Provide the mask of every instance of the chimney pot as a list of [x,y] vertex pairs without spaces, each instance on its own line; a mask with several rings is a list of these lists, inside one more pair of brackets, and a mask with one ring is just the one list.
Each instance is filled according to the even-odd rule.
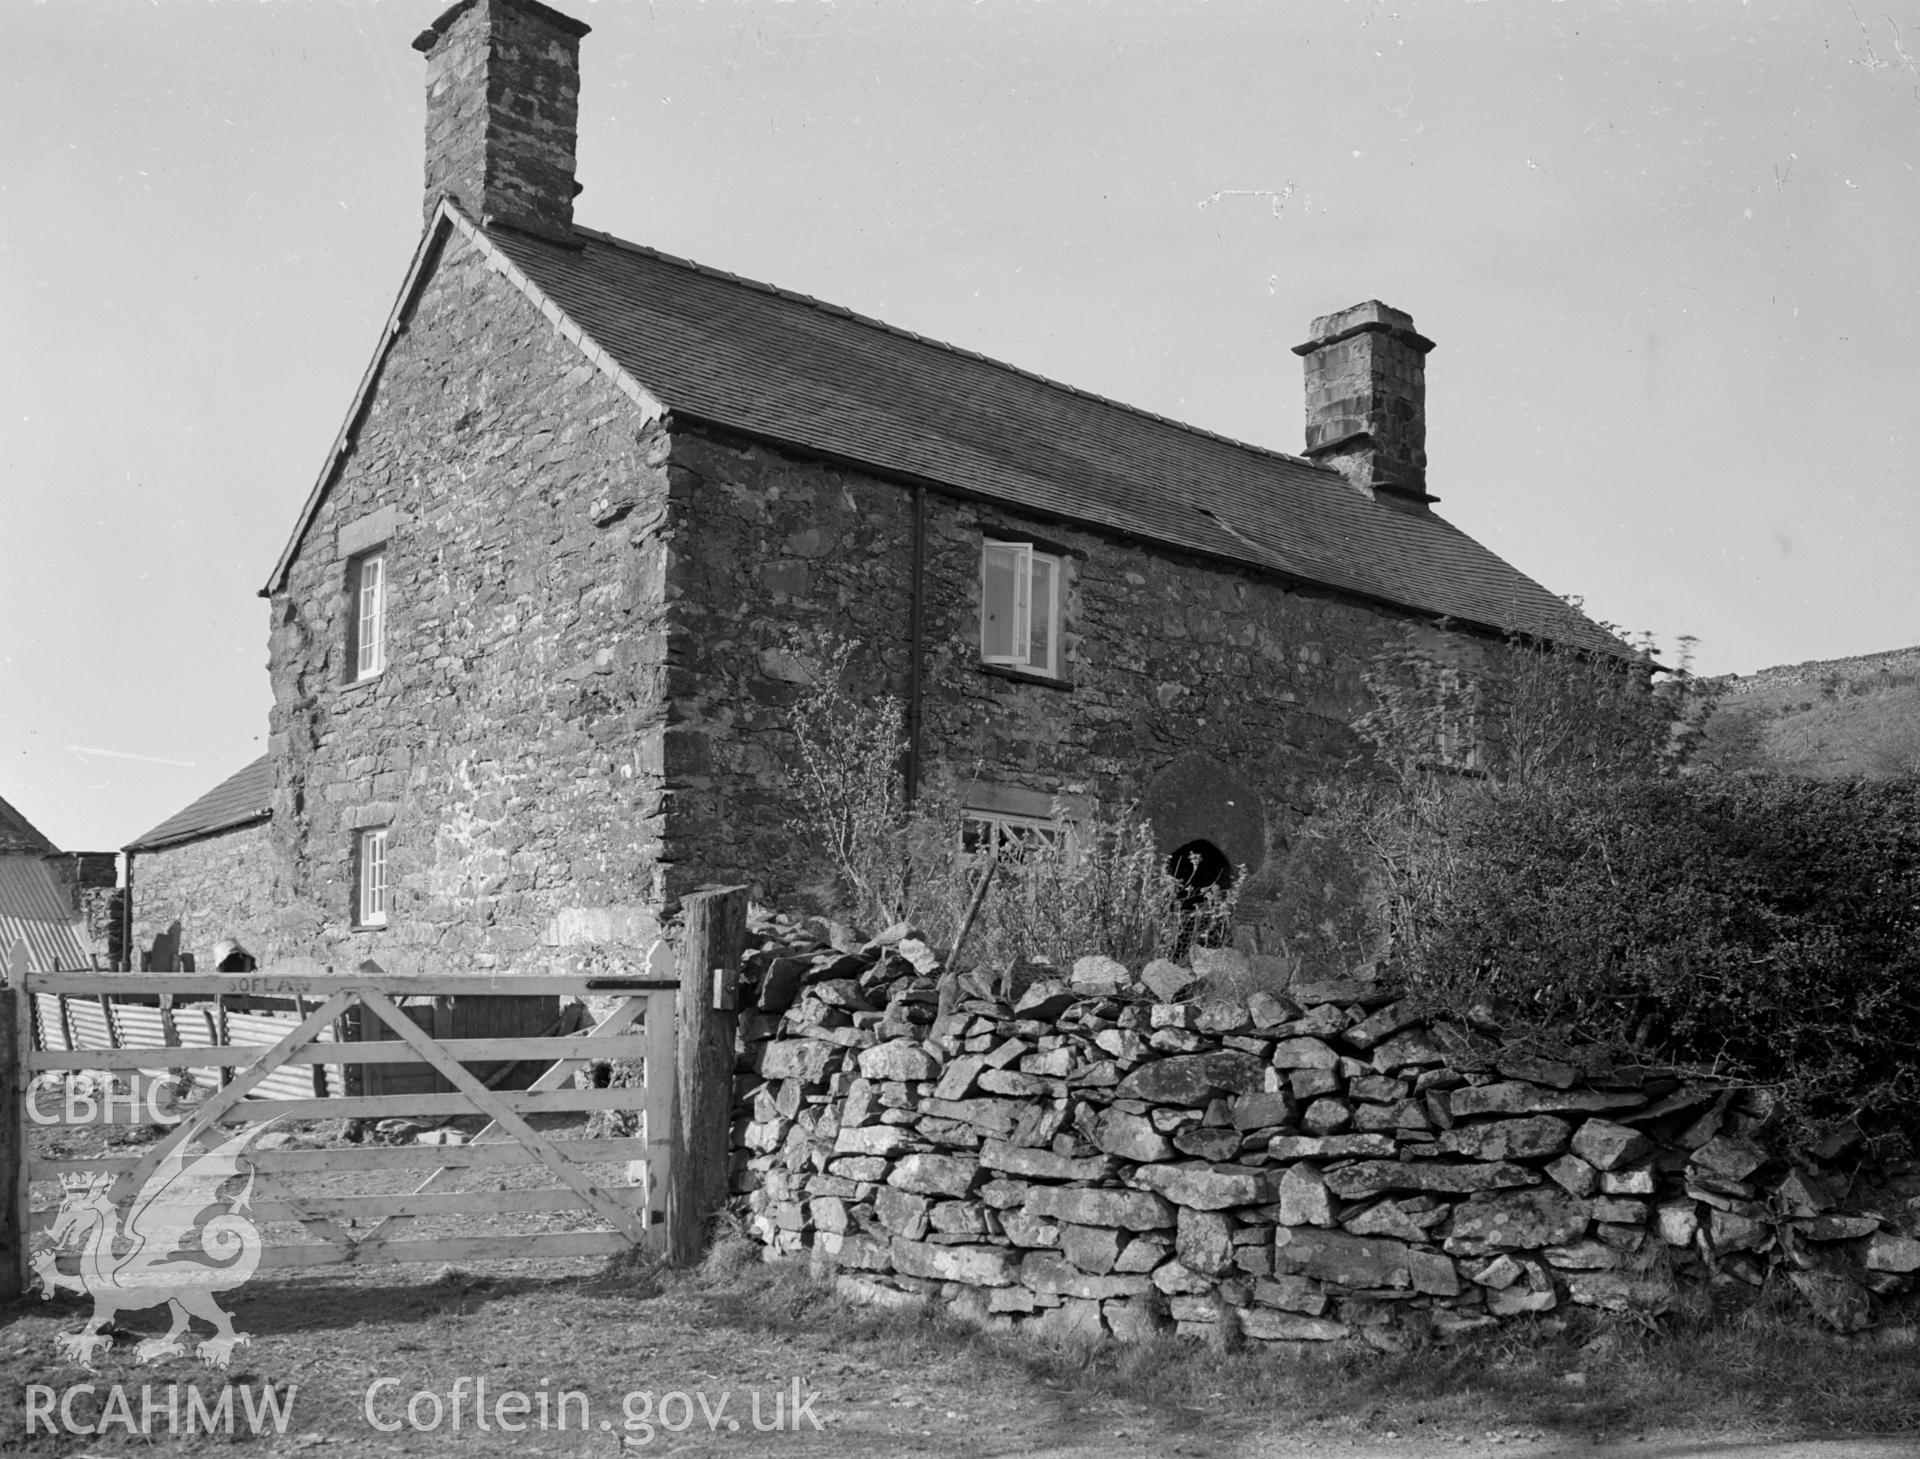
[[1414,330],[1411,315],[1374,299],[1313,320],[1308,341],[1293,350],[1305,360],[1306,455],[1338,470],[1357,488],[1378,501],[1408,510],[1423,511],[1434,498],[1426,492],[1424,400],[1424,357],[1435,345]]
[[412,43],[427,58],[427,111],[425,161],[425,213],[430,220],[442,194],[452,197],[484,224],[503,224],[563,241],[571,241],[572,202],[579,189],[575,179],[579,78],[579,41],[590,27],[533,0],[462,0],[444,13]]

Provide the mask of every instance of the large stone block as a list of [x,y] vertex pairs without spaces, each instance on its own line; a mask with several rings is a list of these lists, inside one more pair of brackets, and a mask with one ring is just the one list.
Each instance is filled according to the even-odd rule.
[[1320,1228],[1281,1226],[1275,1232],[1275,1271],[1326,1281],[1350,1289],[1409,1287],[1412,1280],[1408,1257],[1409,1248],[1404,1243],[1384,1238],[1362,1238]]
[[1354,1199],[1396,1190],[1421,1191],[1439,1194],[1464,1194],[1535,1184],[1540,1177],[1528,1168],[1508,1163],[1447,1164],[1427,1161],[1375,1161],[1363,1161],[1329,1170],[1325,1177],[1328,1187],[1342,1199]]
[[1311,1163],[1302,1162],[1287,1168],[1280,1176],[1277,1193],[1279,1221],[1284,1225],[1330,1227],[1335,1224],[1333,1200],[1327,1189],[1319,1168]]
[[1058,1248],[1060,1241],[1061,1226],[1056,1221],[1027,1213],[1024,1209],[1008,1209],[1001,1212],[999,1217],[1003,1234],[1016,1246],[1026,1248]]
[[1131,985],[1132,976],[1125,965],[1112,958],[1098,955],[1088,955],[1076,960],[1071,970],[1070,983],[1075,990],[1084,994],[1103,995],[1117,992]]
[[1454,1297],[1460,1294],[1462,1287],[1457,1267],[1452,1259],[1446,1255],[1415,1246],[1408,1249],[1408,1264],[1414,1290],[1426,1294],[1445,1297]]
[[977,1078],[988,1066],[985,1058],[977,1055],[964,1055],[950,1061],[941,1073],[932,1092],[933,1098],[945,1101],[957,1101],[963,1099],[972,1089]]
[[1288,1161],[1307,1159],[1340,1159],[1361,1158],[1390,1159],[1397,1153],[1397,1144],[1391,1136],[1378,1133],[1326,1136],[1275,1136],[1268,1142],[1268,1155],[1275,1160]]
[[1149,1191],[1142,1191],[1046,1186],[1034,1186],[1022,1208],[1029,1214],[1081,1225],[1109,1226],[1138,1231],[1172,1227],[1175,1220],[1175,1209],[1164,1197]]
[[1279,1041],[1275,1046],[1271,1059],[1273,1067],[1284,1070],[1301,1069],[1332,1069],[1338,1066],[1339,1056],[1330,1045],[1317,1038],[1298,1037]]
[[808,1084],[818,1083],[824,1079],[830,1065],[834,1063],[839,1053],[837,1045],[813,1039],[801,1039],[771,1043],[763,1047],[760,1069],[764,1076],[770,1079],[796,1079]]
[[903,1126],[883,1124],[841,1128],[836,1136],[833,1149],[835,1155],[893,1156],[911,1147],[915,1139],[912,1130]]
[[1082,1271],[1092,1275],[1105,1275],[1113,1271],[1119,1256],[1123,1237],[1111,1227],[1092,1227],[1067,1224],[1059,1228],[1059,1249],[1062,1255]]
[[899,1039],[877,1045],[862,1052],[858,1060],[860,1073],[867,1078],[877,1080],[919,1081],[937,1078],[941,1071],[940,1062],[911,1040]]
[[1612,1171],[1631,1164],[1652,1153],[1655,1147],[1652,1139],[1638,1130],[1603,1119],[1595,1118],[1586,1121],[1575,1134],[1572,1143],[1572,1152],[1601,1172]]
[[1865,1265],[1868,1270],[1904,1274],[1920,1270],[1920,1240],[1886,1231],[1878,1231],[1870,1238],[1865,1255]]
[[1107,1154],[1127,1160],[1149,1162],[1165,1160],[1173,1154],[1173,1148],[1169,1140],[1154,1128],[1148,1117],[1116,1109],[1109,1109],[1089,1119],[1090,1133],[1094,1143]]
[[1181,1262],[1196,1273],[1218,1277],[1228,1274],[1233,1268],[1234,1248],[1234,1225],[1231,1219],[1215,1211],[1182,1208],[1178,1214],[1176,1230],[1176,1252]]
[[910,1192],[951,1196],[966,1195],[981,1175],[979,1162],[972,1158],[921,1153],[905,1155],[897,1162],[887,1178],[889,1185]]
[[1187,1163],[1143,1166],[1130,1178],[1138,1184],[1158,1192],[1180,1206],[1208,1210],[1260,1204],[1273,1198],[1274,1178],[1269,1172],[1240,1166],[1216,1166]]
[[1114,1168],[1111,1160],[1099,1157],[1077,1158],[1059,1155],[1051,1149],[1016,1145],[1006,1141],[990,1139],[983,1144],[979,1157],[981,1166],[1013,1175],[1055,1181],[1100,1181],[1110,1176]]
[[926,1198],[887,1185],[875,1194],[875,1213],[878,1220],[887,1230],[910,1240],[918,1241],[928,1233],[930,1203]]
[[1377,1010],[1359,1023],[1345,1030],[1342,1036],[1349,1045],[1364,1052],[1370,1051],[1380,1042],[1418,1022],[1419,1017],[1407,1002],[1394,1002]]
[[1089,1300],[1141,1296],[1152,1288],[1146,1276],[1113,1274],[1097,1275],[1087,1273],[1061,1255],[1040,1251],[1028,1251],[1019,1263],[1018,1280],[1032,1291]]
[[1724,1181],[1741,1182],[1764,1162],[1764,1152],[1756,1145],[1726,1136],[1717,1136],[1695,1152],[1689,1161],[1689,1172]]
[[1488,1254],[1501,1251],[1529,1251],[1572,1243],[1587,1231],[1588,1217],[1581,1203],[1556,1190],[1543,1189],[1473,1195],[1456,1210],[1444,1250],[1455,1256]]
[[1566,1150],[1573,1133],[1568,1121],[1545,1115],[1528,1118],[1499,1120],[1482,1123],[1458,1125],[1442,1134],[1439,1143],[1442,1151],[1484,1161],[1522,1160],[1557,1156]]
[[1557,1090],[1519,1082],[1504,1082],[1454,1090],[1449,1100],[1452,1115],[1457,1120],[1488,1115],[1522,1115],[1544,1113],[1593,1112],[1633,1108],[1645,1103],[1644,1097],[1634,1092],[1584,1089]]
[[1152,1103],[1204,1106],[1217,1094],[1238,1095],[1262,1090],[1264,1065],[1252,1056],[1235,1049],[1202,1054],[1178,1055],[1139,1066],[1122,1081],[1115,1093],[1118,1098],[1141,1099]]
[[932,1244],[919,1242],[896,1236],[889,1245],[895,1270],[904,1275],[939,1281],[958,1282],[973,1286],[997,1287],[1012,1284],[1019,1275],[1018,1253],[1005,1247]]

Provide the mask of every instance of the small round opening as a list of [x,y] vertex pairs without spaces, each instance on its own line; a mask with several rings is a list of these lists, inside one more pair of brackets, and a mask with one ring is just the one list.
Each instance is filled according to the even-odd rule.
[[1227,931],[1206,915],[1210,892],[1225,892],[1233,881],[1233,867],[1223,852],[1211,842],[1202,839],[1189,842],[1176,849],[1168,858],[1165,871],[1180,885],[1178,894],[1182,913],[1182,926],[1177,955],[1182,956],[1195,941],[1210,946]]
[[1182,885],[1180,895],[1183,908],[1191,911],[1203,902],[1208,891],[1217,887],[1223,891],[1231,885],[1233,870],[1224,853],[1210,842],[1196,839],[1180,847],[1169,856],[1166,871]]

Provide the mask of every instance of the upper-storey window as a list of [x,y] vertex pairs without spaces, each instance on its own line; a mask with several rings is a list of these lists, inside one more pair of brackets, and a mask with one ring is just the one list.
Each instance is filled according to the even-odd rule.
[[353,558],[350,564],[348,585],[352,606],[352,620],[349,635],[350,680],[360,680],[379,674],[386,665],[387,603],[387,579],[384,550],[375,550]]
[[982,568],[981,662],[1005,666],[1056,678],[1060,675],[1060,606],[1062,594],[1062,559],[1021,542],[988,540],[983,545]]
[[1480,772],[1486,767],[1482,751],[1483,733],[1479,684],[1452,668],[1441,668],[1435,677],[1436,698],[1430,727],[1432,763],[1439,768],[1467,772]]

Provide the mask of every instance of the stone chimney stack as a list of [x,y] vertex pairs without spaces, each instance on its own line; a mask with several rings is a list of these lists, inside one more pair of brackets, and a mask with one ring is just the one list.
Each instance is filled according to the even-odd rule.
[[1435,344],[1414,331],[1410,315],[1375,300],[1313,320],[1310,340],[1293,350],[1305,359],[1306,455],[1338,470],[1356,487],[1382,503],[1411,511],[1425,511],[1432,498],[1426,491],[1424,358]]
[[579,40],[590,28],[533,0],[460,0],[412,43],[427,59],[427,109],[425,163],[425,213],[430,217],[442,193],[453,196],[469,213],[486,224],[502,224],[562,241],[571,240],[579,85]]

